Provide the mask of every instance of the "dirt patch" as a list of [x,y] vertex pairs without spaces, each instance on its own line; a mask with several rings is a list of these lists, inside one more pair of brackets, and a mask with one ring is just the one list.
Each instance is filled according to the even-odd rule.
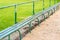
[[56,12],[54,12],[56,13],[52,15],[47,19],[34,29],[30,32],[32,33],[28,33],[23,39],[24,40],[60,40],[60,10]]

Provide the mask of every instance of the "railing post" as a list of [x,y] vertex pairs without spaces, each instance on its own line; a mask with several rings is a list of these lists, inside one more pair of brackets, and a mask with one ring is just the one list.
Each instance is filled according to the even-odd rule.
[[34,10],[35,6],[34,1],[32,1],[33,3],[33,9],[32,9],[33,11],[33,15],[35,15],[35,8]]
[[20,40],[22,40],[22,35],[20,31],[18,29],[19,35]]
[[44,0],[43,1],[43,11],[45,9],[44,6]]
[[31,34],[31,26],[32,28],[31,23],[32,22],[28,23],[29,27],[29,31]]
[[8,40],[10,40],[10,34],[8,37]]
[[42,14],[44,18],[44,21],[46,19],[44,14]]
[[49,10],[48,13],[48,18],[50,15],[49,14]]
[[17,11],[16,10],[17,6],[15,5],[14,11],[14,15],[15,25],[17,22]]
[[38,22],[38,26],[40,23],[40,22],[39,18],[37,18]]

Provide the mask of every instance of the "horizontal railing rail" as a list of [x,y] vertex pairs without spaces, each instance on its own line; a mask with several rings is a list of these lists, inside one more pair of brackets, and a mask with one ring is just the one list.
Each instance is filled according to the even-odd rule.
[[[32,11],[33,9],[32,13],[34,16],[35,12],[35,3],[33,3],[39,1],[39,0],[35,0],[35,1],[23,2],[18,4],[14,4],[6,6],[0,7],[0,9],[9,8],[10,7],[14,7],[14,20],[16,25],[17,21],[17,12],[16,9],[17,11],[17,6],[20,5],[31,3],[32,3]],[[44,0],[41,0],[43,3],[43,11],[45,9],[44,6]],[[51,1],[53,0],[49,0],[49,6],[51,6]],[[54,0],[54,4],[58,3],[56,2],[58,1]]]
[[[52,7],[48,7],[50,8],[44,10],[44,6],[42,12],[37,12],[37,14],[35,14],[34,9],[34,2],[36,1],[31,1],[33,2],[24,2],[19,4],[15,4],[7,6],[1,7],[0,9],[8,8],[14,6],[15,8],[15,12],[14,10],[15,14],[15,21],[14,19],[15,23],[13,26],[11,26],[8,28],[0,32],[0,40],[1,40],[7,37],[8,35],[8,40],[12,40],[10,39],[10,35],[16,31],[20,32],[19,33],[20,40],[22,39],[22,36],[20,31],[18,30],[20,29],[26,25],[29,25],[29,30],[31,27],[31,22],[35,20],[37,17],[38,21],[39,24],[40,21],[38,17],[40,17],[42,14],[45,20],[45,16],[46,12],[48,12],[48,17],[50,13],[49,13],[51,10],[55,10],[53,11],[57,10],[57,6],[59,8],[60,3],[58,3],[53,6],[49,5],[51,4],[48,5]],[[30,17],[26,19],[19,23],[17,23],[16,14],[16,6],[24,4],[28,4],[26,3],[33,3],[32,7],[33,5],[33,16]],[[44,0],[43,1],[43,7],[44,5]],[[51,2],[51,1],[50,0],[50,2]]]
[[1,40],[6,37],[13,33],[14,32],[18,30],[24,26],[28,24],[33,21],[33,20],[37,18],[43,14],[45,14],[45,12],[48,12],[53,9],[55,10],[57,6],[58,7],[60,4],[60,3],[59,3],[51,7],[48,8],[48,9],[41,11],[43,12],[38,12],[38,14],[36,14],[30,17],[22,22],[16,24],[0,32],[0,40]]
[[[30,1],[28,2],[23,2],[18,4],[14,4],[6,6],[0,7],[0,9],[8,8],[9,7],[21,5],[31,3],[34,1]],[[35,0],[34,2],[36,2]]]

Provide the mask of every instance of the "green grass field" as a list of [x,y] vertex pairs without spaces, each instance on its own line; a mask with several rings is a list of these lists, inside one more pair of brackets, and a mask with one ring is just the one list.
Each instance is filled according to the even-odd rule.
[[[14,20],[14,6],[11,7],[2,9],[0,9],[0,31],[2,31],[4,29],[8,28],[8,27],[13,25],[15,23]],[[31,12],[33,11],[32,8],[32,3],[27,3],[29,4],[25,4],[17,6],[16,10],[17,8],[16,12],[17,10],[17,22],[20,22],[30,16],[32,16],[33,13]],[[4,6],[15,4],[21,3],[22,2],[26,2],[30,0],[3,0],[5,1],[1,0],[0,1],[0,8]],[[36,13],[42,10],[43,8],[42,2],[43,4],[42,0],[40,1],[35,2],[35,13]],[[45,4],[44,2],[45,6],[43,7],[48,8],[49,6],[49,0],[45,0]],[[52,5],[54,5],[54,0],[51,1]]]

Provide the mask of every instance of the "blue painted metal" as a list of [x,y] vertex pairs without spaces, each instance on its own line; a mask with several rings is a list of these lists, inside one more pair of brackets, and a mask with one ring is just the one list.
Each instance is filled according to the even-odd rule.
[[[15,6],[15,22],[16,24],[0,32],[0,40],[1,40],[6,37],[8,36],[8,40],[10,40],[10,35],[16,31],[18,30],[20,36],[19,35],[20,39],[21,40],[22,38],[22,36],[20,31],[19,30],[20,29],[26,25],[29,24],[29,25],[31,29],[31,22],[35,20],[37,18],[43,14],[43,16],[46,16],[44,15],[47,11],[48,12],[53,9],[55,9],[58,5],[59,7],[60,3],[59,3],[55,5],[51,7],[50,7],[47,9],[46,9],[41,12],[39,12],[36,14],[23,21],[19,23],[17,23],[16,14],[17,14],[16,10],[16,6],[21,4],[14,4],[13,6]],[[11,7],[12,5],[11,6],[7,6],[0,8],[0,9],[4,8]],[[33,3],[33,14],[34,12],[34,1]],[[20,3],[23,4],[27,4],[25,3]],[[28,2],[26,3],[30,3],[32,2]],[[38,22],[39,24],[39,20],[38,18]],[[44,6],[44,3],[43,4]],[[49,16],[49,13],[48,14]],[[44,18],[45,18],[46,17],[44,17]]]
[[22,40],[22,35],[20,31],[18,29],[19,35],[20,40]]
[[25,4],[29,3],[33,3],[30,1],[28,2],[23,2],[18,4],[14,4],[6,6],[0,7],[0,9],[8,8],[16,5],[16,6]]
[[10,40],[10,35],[8,35],[8,40]]

